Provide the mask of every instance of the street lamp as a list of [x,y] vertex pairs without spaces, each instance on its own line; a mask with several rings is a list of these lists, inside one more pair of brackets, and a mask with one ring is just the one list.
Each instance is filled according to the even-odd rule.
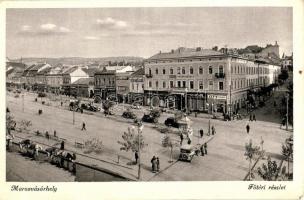
[[144,126],[141,121],[140,123],[139,121],[138,126],[138,180],[142,179],[141,178],[141,163],[140,159],[141,157],[140,150],[141,146],[140,139],[140,134],[141,134],[144,127]]

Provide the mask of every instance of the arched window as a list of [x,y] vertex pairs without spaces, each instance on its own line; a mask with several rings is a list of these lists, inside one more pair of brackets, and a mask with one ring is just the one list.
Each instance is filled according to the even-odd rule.
[[201,65],[199,68],[199,74],[203,74],[203,67]]

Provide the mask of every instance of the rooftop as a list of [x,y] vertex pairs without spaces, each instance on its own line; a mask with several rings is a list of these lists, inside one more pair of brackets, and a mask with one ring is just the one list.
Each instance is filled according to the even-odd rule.
[[199,47],[195,49],[193,48],[187,48],[181,47],[175,50],[171,50],[171,52],[167,52],[163,53],[161,52],[157,54],[152,56],[153,57],[148,58],[148,60],[161,59],[170,59],[179,58],[196,57],[215,56],[224,55],[223,53],[209,49],[203,49]]
[[91,78],[81,78],[76,81],[73,83],[71,84],[76,85],[82,84],[85,85],[94,85],[94,78],[90,77]]

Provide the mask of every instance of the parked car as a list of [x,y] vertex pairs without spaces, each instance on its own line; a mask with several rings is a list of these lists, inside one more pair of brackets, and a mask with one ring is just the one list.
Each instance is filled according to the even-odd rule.
[[179,124],[175,118],[173,117],[168,117],[165,121],[165,125],[167,126],[171,126],[177,128],[179,128]]
[[157,118],[156,118],[149,114],[144,114],[143,118],[142,116],[142,121],[145,122],[152,123],[156,123],[157,122]]
[[181,146],[180,151],[179,160],[184,161],[186,161],[191,162],[193,158],[196,153],[196,149],[191,145],[186,144],[186,145]]
[[136,119],[137,117],[132,111],[128,110],[123,112],[122,117],[129,119]]

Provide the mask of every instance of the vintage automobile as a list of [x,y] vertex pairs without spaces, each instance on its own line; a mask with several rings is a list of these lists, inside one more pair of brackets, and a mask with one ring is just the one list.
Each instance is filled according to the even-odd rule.
[[185,144],[181,146],[180,151],[179,160],[184,161],[186,161],[191,162],[193,158],[196,153],[197,150],[193,145]]
[[179,128],[179,124],[177,120],[175,120],[177,119],[173,117],[169,117],[165,120],[164,124],[167,126],[171,126],[177,128]]

